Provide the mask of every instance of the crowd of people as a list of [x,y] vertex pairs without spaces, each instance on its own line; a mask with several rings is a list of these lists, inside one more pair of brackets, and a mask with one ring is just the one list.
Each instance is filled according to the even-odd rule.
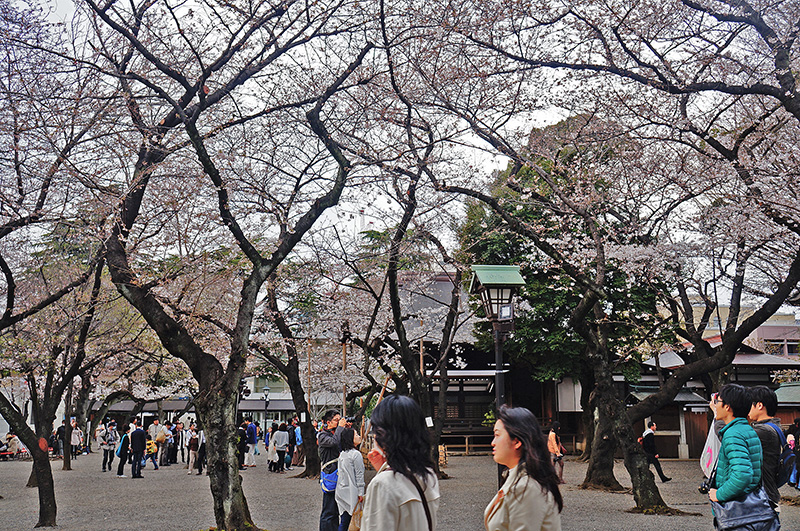
[[[316,436],[321,466],[322,509],[319,521],[319,531],[346,531],[355,517],[364,531],[434,530],[436,526],[440,495],[427,426],[419,405],[409,396],[391,395],[378,404],[373,411],[369,422],[374,444],[366,457],[378,473],[366,487],[365,466],[360,447],[362,438],[349,419],[332,409],[325,413]],[[765,386],[748,388],[729,383],[713,396],[709,405],[716,419],[711,429],[718,439],[717,462],[704,487],[712,504],[715,528],[725,529],[727,513],[739,504],[747,504],[746,529],[757,531],[777,531],[780,527],[780,487],[785,481],[798,488],[798,473],[785,477],[786,446],[800,454],[800,417],[784,431],[777,415],[778,401],[775,392]],[[528,409],[503,407],[498,412],[492,443],[494,461],[506,468],[503,484],[484,511],[484,524],[487,531],[525,530],[559,530],[563,501],[559,488],[563,481],[563,449],[558,421],[545,436],[535,416]],[[131,478],[143,478],[142,470],[151,462],[154,470],[182,463],[188,474],[202,474],[206,464],[206,438],[199,424],[154,420],[145,430],[138,416],[127,425],[108,419],[98,427],[94,435],[103,454],[102,472],[110,471],[117,460],[117,477],[126,478],[125,467],[130,465]],[[296,417],[287,422],[274,422],[265,430],[248,416],[238,429],[239,470],[256,467],[259,441],[263,441],[269,472],[282,473],[304,464],[305,455],[300,424]],[[656,423],[650,420],[640,441],[648,463],[654,466],[663,483],[671,480],[663,471],[655,445]],[[73,424],[69,450],[65,450],[65,423],[53,434],[54,453],[72,452],[73,457],[79,455],[86,442],[80,429]],[[19,451],[21,442],[10,433],[0,451]]]
[[204,432],[196,423],[190,422],[188,427],[179,421],[171,422],[167,420],[162,425],[159,419],[154,419],[145,431],[140,417],[136,417],[128,424],[118,425],[114,419],[109,419],[97,427],[95,437],[103,454],[102,472],[111,471],[115,457],[118,461],[116,471],[119,478],[126,478],[125,467],[130,464],[132,478],[143,478],[142,470],[147,467],[148,462],[152,463],[154,470],[179,464],[179,459],[189,474],[202,474],[206,461],[205,455],[206,449]]

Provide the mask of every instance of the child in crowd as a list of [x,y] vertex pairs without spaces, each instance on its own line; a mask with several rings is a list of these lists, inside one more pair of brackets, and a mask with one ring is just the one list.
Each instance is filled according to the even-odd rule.
[[158,450],[157,444],[153,441],[151,435],[148,433],[146,436],[146,446],[145,453],[142,465],[142,468],[144,468],[148,460],[152,461],[154,465],[154,469],[158,470],[159,467],[157,458]]

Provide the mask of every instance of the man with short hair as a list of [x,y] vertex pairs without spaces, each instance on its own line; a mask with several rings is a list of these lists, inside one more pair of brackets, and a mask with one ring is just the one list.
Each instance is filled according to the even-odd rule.
[[762,483],[774,509],[779,513],[780,494],[778,490],[777,479],[781,466],[780,456],[782,451],[781,439],[776,429],[780,430],[780,419],[776,417],[778,404],[777,393],[765,386],[757,386],[749,389],[751,401],[751,406],[748,416],[753,428],[758,436],[762,447]]
[[[324,428],[317,435],[317,439],[321,464],[325,473],[332,473],[338,468],[336,460],[340,452],[340,440],[346,421],[337,410],[331,409],[326,412],[322,419]],[[337,531],[339,524],[339,513],[335,495],[335,489],[328,491],[323,491],[323,498],[322,511],[320,517],[320,531]],[[327,467],[323,465],[332,461]]]
[[648,464],[652,464],[655,468],[662,482],[665,483],[672,479],[664,474],[658,458],[659,458],[655,444],[655,431],[657,430],[657,426],[655,422],[651,420],[647,425],[648,429],[642,434],[642,446],[646,456]]
[[[760,488],[762,476],[762,448],[757,434],[747,421],[747,417],[752,405],[751,396],[748,390],[737,384],[727,384],[721,388],[718,395],[714,395],[710,404],[716,418],[724,424],[720,431],[721,445],[719,450],[714,488],[709,489],[709,498],[716,502],[727,502],[741,497]],[[751,529],[779,529],[776,515],[769,520]],[[777,527],[771,527],[769,523],[775,523]]]
[[130,448],[132,455],[132,479],[141,478],[143,477],[141,473],[143,456],[146,448],[146,437],[147,433],[141,428],[141,421],[137,418],[135,422],[136,429],[130,434]]
[[160,432],[163,433],[163,441],[159,447],[159,466],[170,466],[168,455],[171,443],[173,443],[172,424],[168,419],[162,427]]

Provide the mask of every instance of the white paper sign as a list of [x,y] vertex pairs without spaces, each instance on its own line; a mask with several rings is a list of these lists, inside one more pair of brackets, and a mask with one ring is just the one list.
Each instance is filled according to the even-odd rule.
[[433,420],[431,417],[426,417],[425,419],[427,427],[431,429],[434,425]]

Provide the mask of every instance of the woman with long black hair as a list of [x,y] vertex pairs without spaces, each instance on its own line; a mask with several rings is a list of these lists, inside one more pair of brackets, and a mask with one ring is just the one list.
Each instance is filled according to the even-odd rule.
[[563,501],[559,489],[559,479],[555,471],[545,437],[535,416],[526,408],[510,408],[502,406],[495,424],[492,444],[494,461],[509,468],[505,482],[484,512],[486,531],[557,531],[561,529],[560,517]]
[[409,396],[391,395],[377,405],[370,419],[376,447],[368,454],[368,458],[378,472],[368,486],[363,510],[362,531],[435,531],[440,494],[437,476],[434,471],[429,434],[419,405]]

